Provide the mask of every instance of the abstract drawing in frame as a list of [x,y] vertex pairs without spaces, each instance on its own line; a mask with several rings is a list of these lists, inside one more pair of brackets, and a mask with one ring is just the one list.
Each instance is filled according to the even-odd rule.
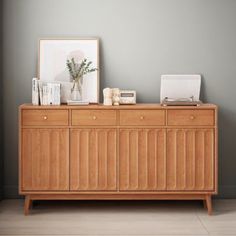
[[74,58],[80,61],[85,58],[92,62],[92,66],[98,70],[92,73],[85,75],[83,79],[82,94],[82,100],[87,101],[91,103],[99,103],[99,41],[97,38],[91,38],[87,39],[40,39],[39,44],[39,66],[38,70],[39,74],[38,76],[41,81],[50,82],[61,82],[61,102],[66,103],[70,98],[70,92],[73,84],[70,77],[68,70],[66,66],[66,60],[69,59]]

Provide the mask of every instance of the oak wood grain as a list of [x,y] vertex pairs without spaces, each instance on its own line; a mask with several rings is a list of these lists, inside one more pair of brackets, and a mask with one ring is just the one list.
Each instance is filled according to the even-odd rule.
[[215,167],[214,158],[214,129],[167,129],[167,190],[182,190],[184,191],[188,190],[214,190]]
[[69,124],[68,115],[68,110],[48,110],[46,109],[42,110],[35,109],[31,110],[23,110],[22,113],[22,125],[28,126],[39,125],[48,125],[52,126],[56,125],[58,126],[63,125],[67,125]]
[[22,129],[22,143],[21,147],[22,149],[21,170],[20,176],[22,180],[22,184],[21,188],[23,191],[32,190],[48,190],[46,191],[55,190],[69,190],[69,129]]
[[93,105],[76,107],[72,106],[33,106],[29,104],[24,104],[19,107],[19,187],[20,194],[26,195],[25,210],[27,215],[32,200],[43,199],[123,199],[202,199],[206,203],[209,214],[212,210],[211,201],[211,195],[216,194],[218,187],[218,149],[218,140],[217,136],[218,128],[217,106],[208,103],[197,107],[185,107],[181,106],[163,107],[158,104],[143,104],[116,106]]
[[166,168],[165,145],[165,139],[166,131],[163,129],[121,129],[119,133],[119,151],[120,155],[119,160],[119,174],[120,190],[164,190],[166,189]]
[[108,110],[110,111],[104,110],[72,110],[72,125],[97,125],[95,126],[104,125],[116,125],[116,111]]
[[88,129],[72,129],[70,136],[71,143],[70,148],[71,152],[70,161],[70,190],[74,191],[81,190],[91,191],[92,190],[116,190],[117,186],[116,181],[117,177],[116,170],[116,149],[117,133],[116,129]]
[[165,111],[163,110],[121,110],[120,113],[120,125],[124,126],[127,125],[148,125],[146,126],[153,125],[164,125],[165,123]]
[[201,110],[193,109],[183,110],[177,109],[179,110],[168,110],[167,113],[167,125],[183,125],[187,126],[188,125],[195,125],[193,126],[204,125],[209,126],[214,125],[215,119],[214,112],[215,111],[210,109],[208,110]]

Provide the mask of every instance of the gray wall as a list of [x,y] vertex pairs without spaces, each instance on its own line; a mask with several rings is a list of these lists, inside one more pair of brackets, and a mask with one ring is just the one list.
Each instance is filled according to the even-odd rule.
[[[3,195],[3,118],[2,120],[3,112],[3,107],[2,100],[3,96],[0,96],[0,200],[2,199]],[[3,7],[2,0],[0,0],[0,93],[2,94],[3,91],[2,86],[3,85],[2,72],[2,35],[3,17],[2,19],[3,13]]]
[[44,37],[81,37],[96,36],[101,39],[101,89],[107,86],[138,90],[138,102],[159,102],[160,75],[166,73],[201,73],[203,77],[202,97],[205,102],[215,103],[219,105],[219,181],[221,197],[236,197],[236,144],[235,140],[236,124],[236,77],[236,1],[231,0],[110,0],[4,0],[4,7],[4,94],[4,153],[4,170],[5,175],[4,188],[6,197],[17,197],[18,170],[17,143],[17,108],[20,103],[31,102],[31,78],[36,75],[37,49],[38,39]]

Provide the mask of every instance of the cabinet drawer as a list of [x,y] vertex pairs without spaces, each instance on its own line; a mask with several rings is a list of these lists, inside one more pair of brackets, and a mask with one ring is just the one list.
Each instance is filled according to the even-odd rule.
[[168,125],[195,125],[193,126],[197,125],[201,126],[202,125],[214,125],[214,110],[168,110],[167,117],[167,121]]
[[120,125],[165,125],[165,111],[163,110],[121,110],[120,113]]
[[22,124],[27,126],[40,125],[38,126],[49,125],[60,125],[58,126],[64,125],[68,125],[68,111],[66,110],[23,110],[22,113]]
[[109,111],[105,110],[73,110],[72,113],[72,125],[116,125],[116,111],[110,110]]

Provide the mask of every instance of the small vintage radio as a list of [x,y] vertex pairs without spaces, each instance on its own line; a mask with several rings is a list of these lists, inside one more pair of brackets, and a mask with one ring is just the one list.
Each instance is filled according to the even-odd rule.
[[132,90],[120,90],[120,99],[119,103],[122,104],[136,104],[136,91]]

